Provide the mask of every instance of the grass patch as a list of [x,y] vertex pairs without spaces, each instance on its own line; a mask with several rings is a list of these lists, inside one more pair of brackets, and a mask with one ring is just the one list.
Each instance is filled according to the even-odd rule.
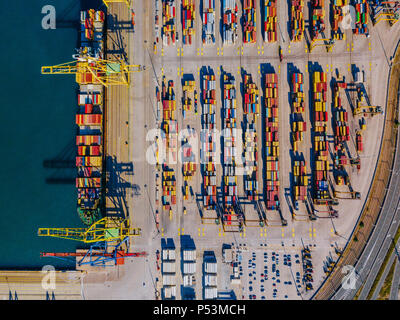
[[395,267],[396,263],[396,259],[395,259],[386,278],[382,287],[379,293],[377,300],[389,300],[390,292],[391,289],[394,272]]
[[370,291],[367,297],[367,300],[371,299],[371,298],[382,275],[389,261],[390,257],[393,252],[395,248],[394,243],[398,243],[397,242],[400,237],[400,228],[399,228],[396,233],[394,240],[394,241],[391,242],[389,249],[381,266],[377,275],[377,276],[374,281]]

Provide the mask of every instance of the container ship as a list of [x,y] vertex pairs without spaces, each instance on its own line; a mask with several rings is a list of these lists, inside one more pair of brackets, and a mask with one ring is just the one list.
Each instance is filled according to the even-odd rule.
[[[91,225],[102,217],[102,192],[103,146],[103,87],[101,83],[96,84],[96,80],[90,72],[81,75],[77,73],[77,76],[82,76],[80,83],[87,83],[79,85],[78,104],[76,117],[77,133],[76,140],[77,152],[76,159],[77,175],[76,179],[77,197],[77,212],[82,221],[86,225]],[[80,47],[78,50],[78,55],[83,54],[100,59],[104,59],[104,22],[105,16],[103,11],[90,10],[81,12],[80,25]]]

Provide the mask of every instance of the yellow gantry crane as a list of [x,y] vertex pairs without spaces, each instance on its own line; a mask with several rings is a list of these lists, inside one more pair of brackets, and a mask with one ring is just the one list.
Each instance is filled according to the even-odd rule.
[[124,85],[129,86],[130,82],[130,74],[133,72],[138,72],[142,71],[142,67],[139,65],[127,65],[122,61],[109,59],[105,60],[89,56],[86,52],[82,52],[76,59],[75,61],[53,66],[44,66],[40,69],[42,74],[76,74],[76,82],[81,85],[88,84],[101,84],[107,87],[114,85]]
[[103,0],[103,2],[107,7],[108,8],[110,3],[125,3],[128,7],[129,8],[130,8],[131,2],[131,0]]
[[140,236],[141,232],[141,228],[131,228],[130,226],[129,219],[118,218],[114,217],[105,217],[94,223],[88,228],[38,228],[38,236],[45,236],[80,241],[86,243],[93,243],[101,241],[113,241],[117,240],[121,241],[128,236]]
[[[309,46],[309,52],[311,53],[314,48],[318,46],[326,46],[327,52],[331,52],[334,45],[334,39],[316,39],[312,40]],[[321,43],[316,44],[314,43],[322,41],[324,43],[320,44]]]
[[359,105],[354,109],[353,114],[355,116],[362,113],[366,114],[370,114],[372,116],[376,115],[377,114],[383,114],[383,111],[381,107],[379,106],[359,106]]

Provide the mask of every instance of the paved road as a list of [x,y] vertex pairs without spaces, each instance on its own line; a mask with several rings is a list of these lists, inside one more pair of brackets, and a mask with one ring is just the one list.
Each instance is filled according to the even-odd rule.
[[390,295],[389,300],[398,300],[398,294],[400,282],[400,263],[398,259],[397,258],[396,263],[393,277]]
[[[397,151],[391,179],[387,194],[382,210],[375,228],[360,259],[357,262],[355,267],[357,278],[355,289],[352,290],[341,287],[332,298],[335,299],[352,299],[363,283],[365,283],[361,292],[359,299],[366,299],[369,291],[383,261],[392,240],[400,224],[400,210],[399,206],[400,196],[400,181],[399,177],[400,169],[400,159]],[[397,141],[397,150],[399,150],[399,138]]]

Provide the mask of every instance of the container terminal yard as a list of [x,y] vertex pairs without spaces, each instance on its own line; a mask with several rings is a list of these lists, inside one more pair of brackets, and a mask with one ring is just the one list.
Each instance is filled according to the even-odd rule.
[[[57,74],[71,74],[77,82],[76,129],[76,176],[77,210],[66,214],[79,214],[83,228],[69,228],[68,221],[62,226],[40,226],[37,236],[79,241],[85,246],[75,252],[49,252],[43,247],[42,258],[48,264],[56,258],[76,260],[76,270],[58,274],[62,285],[53,292],[40,288],[36,272],[9,272],[9,283],[2,280],[0,292],[5,300],[15,291],[19,299],[137,299],[151,300],[172,299],[302,300],[311,299],[398,299],[399,262],[393,247],[397,241],[399,193],[397,159],[399,64],[398,46],[400,33],[399,14],[400,5],[396,2],[337,0],[254,1],[250,0],[104,0],[101,6],[80,13],[79,46],[73,53],[73,62],[51,61],[41,69],[43,76],[57,78]],[[348,266],[355,266],[357,274],[355,287],[348,291],[342,286]],[[354,19],[349,22],[348,5],[354,8]],[[386,277],[393,265],[394,277]]]

